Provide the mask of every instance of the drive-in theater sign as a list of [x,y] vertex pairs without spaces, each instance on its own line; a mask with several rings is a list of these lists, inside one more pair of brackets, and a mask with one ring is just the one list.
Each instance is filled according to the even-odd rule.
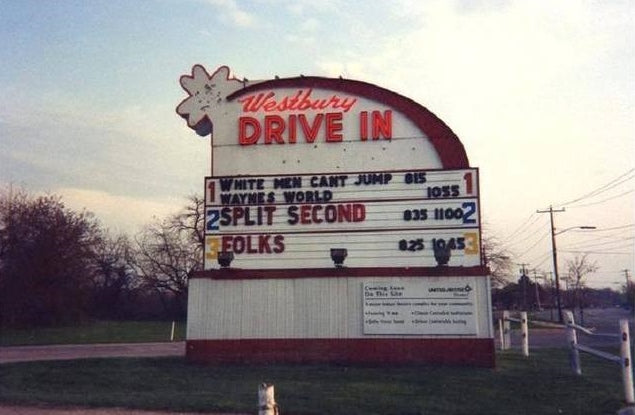
[[190,278],[187,335],[187,357],[198,362],[306,362],[389,363],[429,362],[494,366],[494,348],[488,272],[482,260],[478,169],[470,167],[463,145],[450,128],[424,107],[403,96],[372,84],[357,81],[308,76],[260,81],[238,81],[224,65],[211,74],[198,64],[179,81],[189,95],[175,109],[200,136],[211,135],[211,176],[205,178],[205,229],[204,270]]

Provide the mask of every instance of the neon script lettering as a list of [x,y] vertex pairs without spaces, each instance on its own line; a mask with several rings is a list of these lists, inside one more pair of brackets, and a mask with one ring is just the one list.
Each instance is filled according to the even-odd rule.
[[324,110],[328,109],[339,110],[346,113],[356,104],[358,98],[343,97],[333,94],[329,97],[323,98],[316,98],[312,97],[313,89],[297,90],[294,95],[288,95],[280,98],[272,91],[254,94],[238,100],[242,105],[243,112],[248,113],[253,113],[261,111],[268,112],[302,111],[313,110]]

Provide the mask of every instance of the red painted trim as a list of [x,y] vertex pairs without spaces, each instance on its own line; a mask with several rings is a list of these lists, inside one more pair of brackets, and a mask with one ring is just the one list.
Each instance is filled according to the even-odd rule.
[[231,101],[244,95],[265,89],[288,88],[319,88],[340,91],[377,101],[397,110],[413,122],[430,140],[439,155],[444,169],[461,168],[469,168],[469,161],[463,145],[457,136],[445,123],[429,110],[412,100],[394,92],[369,83],[351,80],[317,77],[299,77],[270,80],[257,83],[239,90],[229,95],[226,100]]
[[495,348],[493,339],[455,338],[449,339],[373,338],[371,339],[254,339],[232,340],[187,340],[186,345],[186,355],[188,360],[201,363],[222,364],[239,364],[250,363],[261,364],[284,363],[300,364],[311,363],[372,364],[386,365],[426,364],[468,365],[494,368],[495,364]]
[[489,268],[481,266],[472,267],[400,267],[334,268],[258,269],[246,269],[224,268],[213,270],[196,271],[189,278],[216,279],[281,279],[304,278],[333,278],[356,277],[421,277],[466,276],[489,276]]

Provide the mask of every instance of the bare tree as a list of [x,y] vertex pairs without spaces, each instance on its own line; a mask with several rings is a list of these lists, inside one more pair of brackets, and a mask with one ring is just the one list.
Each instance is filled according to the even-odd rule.
[[101,239],[94,256],[94,269],[91,280],[92,284],[92,315],[99,318],[119,318],[128,317],[131,311],[132,296],[138,288],[140,281],[137,276],[134,264],[133,247],[127,235],[121,234],[116,236],[104,235]]
[[174,232],[183,232],[187,234],[192,244],[199,246],[202,249],[205,237],[204,230],[204,222],[205,218],[204,213],[205,200],[197,195],[190,195],[187,199],[187,205],[178,213],[169,218],[171,227]]
[[513,277],[513,265],[510,252],[504,249],[495,236],[483,236],[482,243],[482,253],[485,261],[490,270],[491,281],[493,287],[500,287],[508,284]]
[[185,316],[187,300],[187,288],[188,278],[191,273],[202,269],[202,254],[204,233],[203,229],[204,205],[202,199],[191,195],[187,204],[181,211],[162,220],[155,219],[153,223],[146,226],[136,238],[136,247],[135,264],[139,274],[146,287],[155,291],[160,297],[167,312],[177,317]]
[[567,267],[570,274],[573,277],[575,293],[575,301],[580,313],[580,324],[584,324],[583,303],[581,296],[581,290],[584,285],[583,277],[598,270],[599,267],[595,261],[591,261],[586,254],[581,257],[577,256],[572,260],[567,260]]

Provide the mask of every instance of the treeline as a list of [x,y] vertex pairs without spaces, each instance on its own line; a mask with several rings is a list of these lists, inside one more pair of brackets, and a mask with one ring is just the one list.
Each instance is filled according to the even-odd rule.
[[202,268],[202,251],[203,231],[202,200],[194,196],[189,198],[185,207],[179,212],[163,219],[155,219],[135,235],[113,235],[103,228],[96,217],[88,211],[77,212],[65,206],[61,197],[56,195],[34,196],[23,190],[5,189],[0,192],[0,327],[28,327],[76,324],[93,319],[185,319],[187,304],[187,280],[189,274]]
[[[554,285],[537,284],[527,277],[522,277],[516,282],[510,282],[502,286],[492,288],[492,304],[496,309],[505,310],[530,310],[556,308],[556,295]],[[587,308],[600,308],[620,306],[632,309],[635,296],[635,285],[631,284],[627,287],[623,286],[621,292],[609,288],[595,289],[582,285],[568,289],[564,288],[560,290],[561,305],[563,309],[579,310]]]

